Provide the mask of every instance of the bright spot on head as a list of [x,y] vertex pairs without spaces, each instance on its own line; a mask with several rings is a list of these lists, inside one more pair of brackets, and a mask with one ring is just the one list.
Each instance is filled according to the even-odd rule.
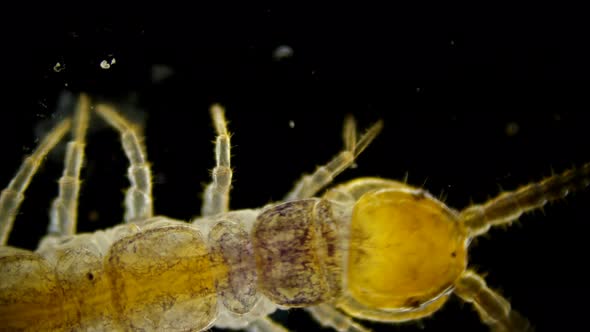
[[276,61],[281,61],[292,57],[294,53],[293,49],[290,46],[286,45],[281,45],[276,48],[273,52],[273,59]]

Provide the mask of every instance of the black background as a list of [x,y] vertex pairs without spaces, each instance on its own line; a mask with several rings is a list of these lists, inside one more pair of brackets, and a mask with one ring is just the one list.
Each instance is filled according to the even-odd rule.
[[[0,183],[8,183],[24,156],[48,127],[71,110],[58,106],[84,90],[96,99],[119,103],[122,112],[145,125],[149,158],[153,165],[155,212],[187,221],[199,213],[201,192],[213,163],[213,132],[208,113],[209,104],[219,102],[226,106],[232,135],[234,176],[231,208],[257,207],[281,199],[299,176],[331,158],[341,148],[341,125],[345,114],[353,113],[363,128],[383,118],[385,130],[358,160],[358,167],[343,173],[338,182],[360,176],[378,176],[400,180],[408,173],[410,185],[422,186],[457,209],[551,174],[590,161],[590,141],[587,86],[589,53],[583,12],[573,8],[455,5],[375,7],[369,6],[265,6],[214,8],[137,7],[124,9],[111,2],[83,10],[67,6],[7,11],[3,20],[0,137],[2,143]],[[590,192],[569,195],[568,199],[526,216],[509,228],[493,230],[470,247],[470,265],[485,275],[490,286],[501,291],[540,331],[572,331],[584,329],[590,276],[586,273]],[[89,134],[80,205],[80,232],[112,226],[121,221],[123,192],[127,185],[126,162],[115,134],[95,118]],[[8,244],[33,249],[46,229],[49,204],[56,193],[64,147],[51,154],[30,187]],[[411,331],[487,331],[471,308],[454,299],[435,315],[422,321],[398,325],[366,324],[376,330]],[[273,316],[295,331],[320,329],[303,311],[295,310]],[[293,48],[292,57],[273,59],[273,51],[283,44]],[[109,69],[99,68],[102,60],[117,60]],[[171,75],[154,79],[163,70]],[[507,129],[516,127],[518,132],[509,135]],[[58,61],[65,69],[53,70]]]

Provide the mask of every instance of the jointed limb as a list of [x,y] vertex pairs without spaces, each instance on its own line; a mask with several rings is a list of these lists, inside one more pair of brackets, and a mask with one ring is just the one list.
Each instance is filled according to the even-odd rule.
[[215,152],[216,166],[212,172],[212,182],[205,188],[204,199],[202,209],[202,215],[207,216],[214,215],[228,211],[229,207],[229,193],[231,185],[232,173],[230,159],[230,135],[227,130],[227,125],[224,114],[224,109],[219,105],[216,104],[211,107],[211,113],[216,131],[217,135],[215,146]]
[[503,193],[497,197],[481,205],[473,205],[461,211],[460,217],[461,223],[465,226],[472,236],[477,236],[486,233],[491,226],[509,223],[515,220],[525,212],[543,207],[547,203],[565,197],[569,192],[581,189],[587,187],[590,183],[590,162],[580,168],[568,170],[560,174],[557,174],[547,178],[538,183],[533,183],[511,192]]
[[70,119],[65,119],[52,129],[46,137],[41,142],[32,155],[26,158],[14,177],[9,184],[0,195],[0,246],[5,245],[13,225],[16,214],[21,203],[24,198],[24,192],[28,186],[33,176],[47,154],[61,139],[68,131],[71,125]]
[[90,103],[89,105],[89,98],[83,94],[79,98],[74,123],[74,127],[72,133],[72,140],[68,143],[64,165],[64,169],[63,174],[59,181],[59,195],[53,202],[51,209],[50,216],[49,234],[64,235],[72,235],[76,233],[78,199],[80,187],[80,172],[84,158],[85,136],[88,125]]
[[483,322],[490,326],[491,330],[497,332],[521,332],[533,330],[527,320],[511,309],[509,302],[495,292],[488,288],[482,277],[471,271],[466,271],[455,284],[455,293],[465,301],[473,304],[478,312]]
[[131,183],[131,186],[126,193],[125,204],[126,208],[125,215],[125,221],[130,222],[137,219],[144,219],[152,216],[153,212],[151,172],[149,164],[147,161],[145,148],[141,139],[137,133],[133,124],[107,105],[97,105],[96,112],[108,122],[113,127],[120,132],[123,149],[130,163],[128,170],[128,177]]
[[276,323],[266,316],[262,318],[258,319],[250,324],[246,329],[249,332],[288,332],[288,330],[282,326]]
[[315,320],[325,327],[329,327],[339,332],[368,332],[370,330],[357,323],[349,317],[327,304],[321,304],[319,305],[305,308]]
[[297,183],[291,192],[287,195],[286,200],[292,200],[312,197],[327,185],[332,182],[335,177],[351,165],[355,159],[369,144],[378,134],[383,126],[382,121],[379,121],[369,128],[368,131],[357,141],[357,132],[355,120],[352,116],[348,116],[345,120],[343,133],[344,145],[344,150],[342,151],[328,163],[325,165],[318,167],[314,173],[310,175],[304,175],[302,179]]

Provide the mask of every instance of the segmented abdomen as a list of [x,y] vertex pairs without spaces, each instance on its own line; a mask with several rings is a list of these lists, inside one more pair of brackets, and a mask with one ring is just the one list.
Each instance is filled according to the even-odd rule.
[[[328,301],[340,293],[342,267],[338,233],[328,201],[317,199],[305,199],[267,207],[257,217],[251,232],[247,232],[243,225],[222,215],[216,217],[210,230],[201,233],[198,221],[193,225],[162,218],[140,224],[143,228],[131,225],[117,226],[125,233],[103,253],[90,244],[100,238],[95,234],[78,235],[70,244],[60,245],[42,255],[4,246],[0,251],[0,330],[186,330],[199,331],[210,327],[218,316],[218,299],[229,313],[248,315],[263,294],[276,304],[288,307],[302,307]],[[232,322],[219,322],[230,326]],[[248,316],[245,321],[256,319]]]
[[258,283],[260,290],[275,303],[283,306],[294,307],[304,307],[328,301],[340,294],[342,273],[342,259],[340,239],[335,221],[328,200],[310,199],[292,201],[280,204],[267,209],[258,216],[253,232],[253,239],[258,277]]
[[188,226],[171,226],[150,229],[125,237],[115,242],[104,257],[83,247],[61,251],[53,268],[39,255],[11,248],[3,248],[4,257],[0,258],[0,318],[4,330],[69,330],[73,329],[122,330],[199,330],[207,328],[215,319],[217,306],[216,281],[226,277],[227,268],[219,257],[208,249],[204,240],[198,231]]

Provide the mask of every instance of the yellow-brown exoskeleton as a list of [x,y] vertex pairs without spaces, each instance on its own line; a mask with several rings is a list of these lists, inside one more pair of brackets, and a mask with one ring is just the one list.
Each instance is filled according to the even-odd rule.
[[[282,327],[267,317],[277,309],[304,307],[320,324],[342,331],[367,331],[356,319],[393,323],[418,319],[435,313],[453,293],[475,306],[483,322],[496,331],[524,331],[530,329],[528,322],[514,311],[506,300],[487,286],[483,278],[468,268],[467,252],[470,241],[493,226],[512,222],[522,214],[588,185],[590,164],[502,194],[481,205],[472,205],[462,211],[453,210],[423,190],[400,182],[378,178],[359,178],[327,189],[322,196],[316,196],[341,172],[350,166],[382,129],[380,121],[359,136],[352,116],[346,119],[344,127],[344,149],[328,163],[302,178],[282,201],[254,209],[229,211],[229,193],[231,185],[230,140],[223,109],[215,104],[211,109],[217,137],[215,150],[216,166],[212,172],[212,181],[205,189],[202,215],[189,223],[153,214],[151,172],[142,138],[134,124],[106,104],[91,105],[90,97],[81,94],[75,116],[59,122],[25,161],[0,198],[0,331],[79,330],[97,331],[130,330],[202,331],[213,326],[254,331],[283,331]],[[124,223],[109,229],[89,234],[76,234],[77,208],[86,132],[92,110],[120,133],[123,147],[130,164],[128,174],[131,185],[126,194]],[[45,156],[68,133],[72,134],[66,153],[64,171],[59,183],[59,195],[51,206],[49,233],[34,252],[5,246],[25,190]]]

